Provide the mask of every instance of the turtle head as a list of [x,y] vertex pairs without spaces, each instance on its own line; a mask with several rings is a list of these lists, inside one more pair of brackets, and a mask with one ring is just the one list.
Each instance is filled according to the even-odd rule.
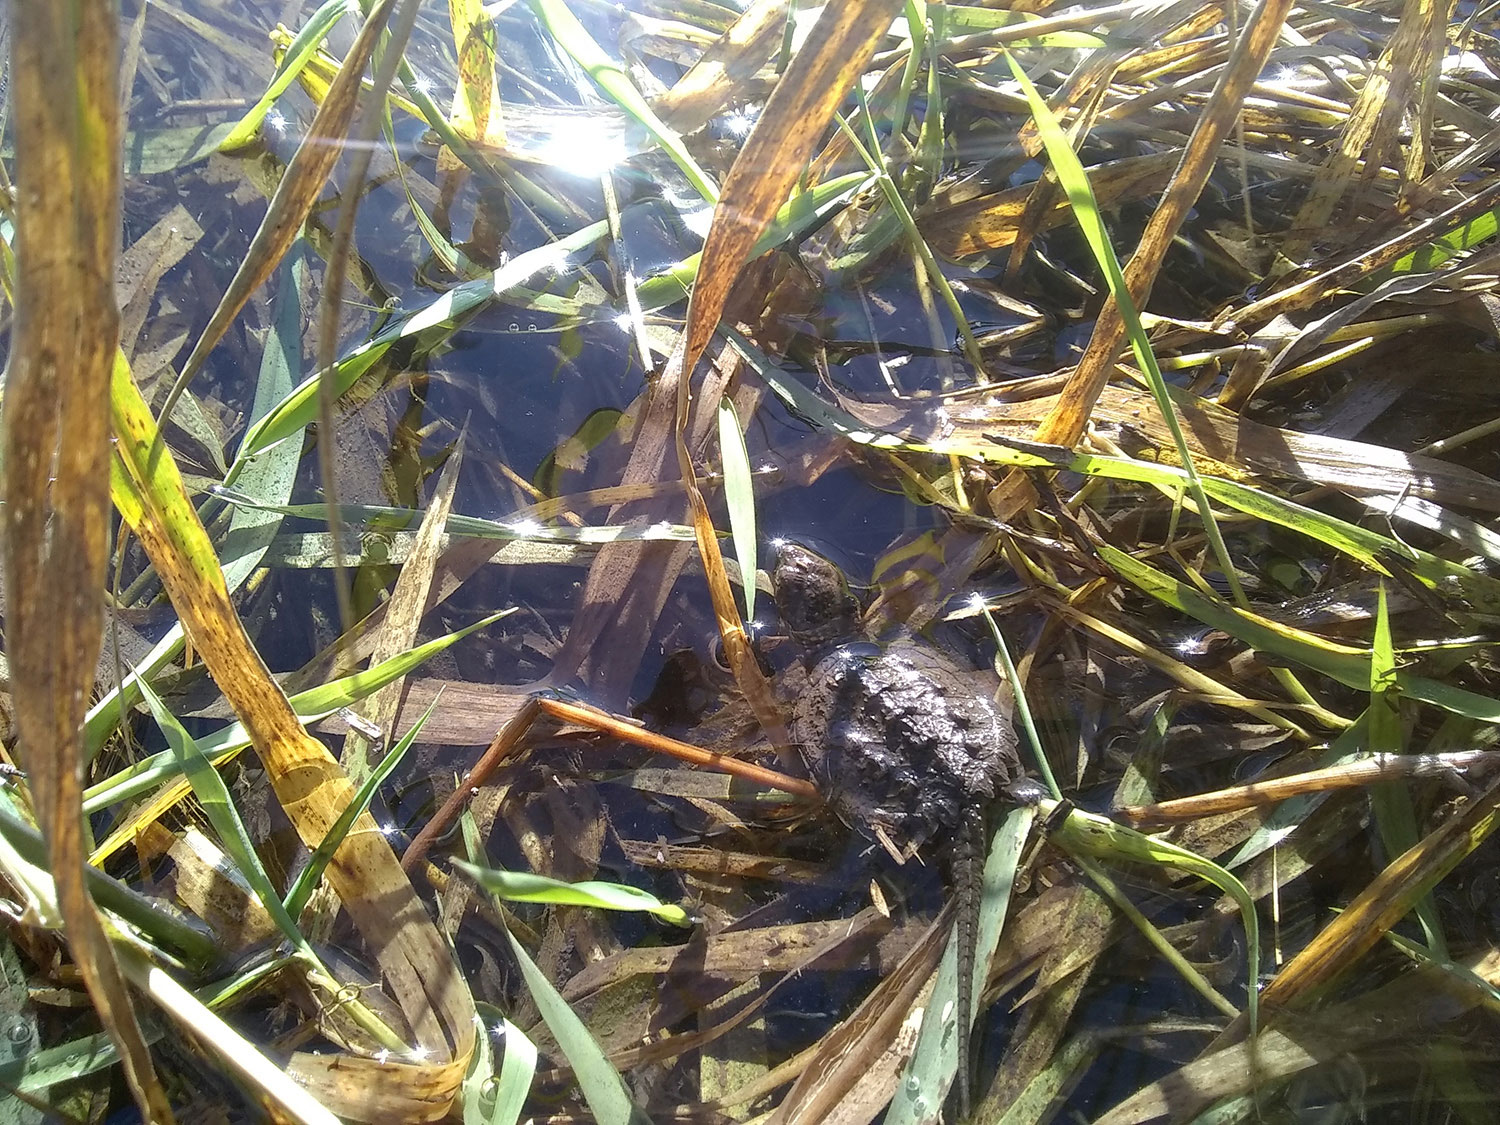
[[797,544],[787,542],[778,548],[773,578],[776,600],[783,625],[792,638],[808,652],[829,644],[862,636],[859,601],[854,596],[842,571],[831,561]]

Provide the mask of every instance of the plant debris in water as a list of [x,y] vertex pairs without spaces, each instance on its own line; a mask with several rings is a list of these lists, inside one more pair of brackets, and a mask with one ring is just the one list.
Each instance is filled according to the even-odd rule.
[[[7,773],[0,789],[0,860],[8,918],[0,943],[0,1078],[32,1107],[92,1120],[116,1106],[115,1061],[146,1116],[275,1113],[300,1120],[519,1120],[524,1113],[638,1120],[933,1121],[962,1067],[978,1121],[1485,1118],[1500,1072],[1488,1008],[1500,978],[1495,898],[1496,532],[1499,29],[1484,6],[1082,4],[711,3],[226,2],[126,5],[119,27],[17,8],[7,29],[6,412]],[[953,912],[934,868],[892,858],[813,799],[803,766],[811,682],[758,568],[776,538],[803,541],[873,582],[858,595],[869,637],[905,631],[955,669],[994,659],[1025,764],[1053,796],[990,827],[972,977],[944,950]],[[1017,764],[1004,728],[973,794],[944,793],[935,843]],[[970,992],[979,999],[972,1061],[951,1032]],[[87,938],[83,885],[111,924]],[[105,655],[93,671],[99,600],[108,606]],[[78,517],[88,548],[56,561]]]

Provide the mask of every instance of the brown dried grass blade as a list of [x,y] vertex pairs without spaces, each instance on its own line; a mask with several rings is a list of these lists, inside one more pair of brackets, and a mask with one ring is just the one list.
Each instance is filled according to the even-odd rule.
[[372,10],[333,81],[304,138],[285,171],[243,261],[185,363],[158,417],[163,428],[183,391],[253,293],[270,276],[300,232],[306,218],[343,151],[343,141],[358,102],[363,72],[396,0],[383,0]]
[[[308,735],[256,651],[232,605],[211,544],[184,489],[174,460],[167,449],[153,456],[159,433],[121,358],[117,363],[111,390],[117,457],[111,469],[116,505],[145,548],[181,618],[185,632],[244,725],[284,810],[309,848],[320,844],[355,791],[326,747]],[[413,1031],[415,1056],[431,1062],[380,1061],[344,1054],[295,1054],[288,1067],[298,1080],[339,1115],[363,1121],[426,1121],[444,1116],[460,1088],[474,1046],[473,1001],[443,939],[432,924],[374,819],[367,813],[360,817],[328,865],[326,876],[379,965],[382,977]]]
[[1354,762],[1163,802],[1120,808],[1115,815],[1135,827],[1158,827],[1249,808],[1269,806],[1302,794],[1368,786],[1380,782],[1404,778],[1441,776],[1458,777],[1474,771],[1490,772],[1500,763],[1500,754],[1491,751],[1473,750],[1441,754],[1380,753]]
[[[463,441],[461,437],[444,465],[411,550],[386,606],[382,620],[374,634],[369,660],[372,666],[409,649],[417,642],[420,622],[426,608],[463,457]],[[358,704],[355,711],[375,727],[388,732],[393,730],[406,682],[404,677],[377,690]],[[340,763],[355,784],[360,784],[373,768],[370,743],[353,729],[347,735]]]
[[774,90],[724,182],[689,303],[683,370],[691,372],[716,328],[730,292],[754,244],[791,192],[836,109],[864,68],[901,5],[899,0],[859,0],[827,7]]
[[114,298],[121,164],[115,11],[105,4],[66,5],[34,0],[19,5],[11,31],[13,92],[18,166],[16,320],[3,409],[6,647],[13,677],[12,694],[35,808],[46,839],[59,907],[72,953],[101,1021],[118,1047],[131,1093],[148,1121],[171,1122],[173,1113],[156,1076],[115,956],[85,885],[81,803],[83,748],[81,729],[100,645],[108,527],[108,386],[118,339],[119,317]]
[[1411,1047],[1440,1032],[1467,1011],[1489,1000],[1476,981],[1487,983],[1492,990],[1500,980],[1500,953],[1489,949],[1463,966],[1465,976],[1435,965],[1426,965],[1378,990],[1330,1008],[1311,1018],[1301,1016],[1263,1032],[1254,1040],[1209,1053],[1140,1090],[1096,1120],[1098,1125],[1130,1125],[1159,1120],[1193,1120],[1216,1100],[1278,1086],[1314,1067],[1349,1059],[1355,1051],[1391,1042],[1403,1057],[1421,1058]]
[[1399,25],[1365,82],[1344,127],[1338,149],[1326,167],[1320,171],[1294,221],[1293,229],[1281,252],[1291,260],[1300,260],[1310,246],[1323,234],[1338,205],[1358,175],[1368,182],[1384,166],[1394,162],[1402,123],[1430,39],[1432,22],[1436,22],[1441,36],[1449,5],[1433,0],[1406,0]]
[[[1184,218],[1199,196],[1225,139],[1238,117],[1243,100],[1263,67],[1292,6],[1291,0],[1263,0],[1252,15],[1211,98],[1211,103],[1196,125],[1176,173],[1142,234],[1140,245],[1124,270],[1127,286],[1138,307],[1143,307],[1164,257]],[[1113,370],[1114,360],[1124,338],[1124,325],[1113,300],[1107,302],[1072,379],[1034,436],[1038,442],[1072,446],[1081,438],[1096,402]]]
[[1500,781],[1493,782],[1458,815],[1454,816],[1388,865],[1318,936],[1295,956],[1262,993],[1262,1003],[1268,1008],[1291,1006],[1353,964],[1466,856],[1475,850],[1500,825]]
[[872,1062],[890,1047],[927,983],[934,977],[952,922],[951,906],[940,914],[898,966],[872,991],[856,1011],[818,1044],[815,1055],[770,1119],[768,1125],[796,1125],[826,1121],[852,1091],[867,1078]]
[[753,246],[791,192],[835,110],[866,65],[900,5],[899,0],[864,0],[826,7],[802,50],[793,60],[772,95],[725,180],[705,244],[690,300],[684,335],[668,365],[677,385],[676,427],[678,462],[727,660],[770,740],[790,758],[779,707],[752,651],[726,574],[711,517],[697,482],[685,435],[690,413],[692,372],[711,338]]
[[653,107],[660,117],[680,133],[687,134],[698,128],[729,104],[767,61],[782,39],[789,0],[756,0],[666,93],[653,101]]

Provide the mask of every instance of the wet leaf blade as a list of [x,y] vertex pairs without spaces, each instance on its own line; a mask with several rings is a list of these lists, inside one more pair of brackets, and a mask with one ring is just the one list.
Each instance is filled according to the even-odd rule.
[[[172,452],[158,442],[159,433],[122,357],[117,353],[109,400],[116,437],[110,480],[122,515],[141,541],[208,670],[244,722],[276,796],[306,845],[316,848],[327,828],[355,791],[324,746],[308,735],[252,644],[232,604],[212,546],[185,491]],[[472,997],[453,969],[451,954],[427,916],[383,835],[367,813],[335,854],[327,870],[328,880],[377,960],[384,981],[413,1030],[417,1046],[430,1061],[383,1063],[348,1053],[325,1055],[296,1052],[286,1066],[306,1087],[330,1105],[366,1104],[369,1072],[394,1066],[401,1079],[382,1089],[385,1108],[393,1114],[417,1113],[415,1103],[447,1105],[458,1092],[473,1048]]]

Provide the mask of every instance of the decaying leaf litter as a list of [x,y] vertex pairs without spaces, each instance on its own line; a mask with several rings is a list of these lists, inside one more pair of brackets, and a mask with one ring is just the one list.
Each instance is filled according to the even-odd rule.
[[[634,5],[627,11],[547,0],[492,9],[453,3],[162,5],[127,10],[115,44],[96,27],[50,29],[122,58],[125,244],[119,258],[79,225],[123,315],[109,401],[117,444],[110,493],[124,523],[108,575],[30,597],[8,557],[9,624],[79,621],[89,607],[51,598],[106,581],[113,610],[81,743],[99,903],[161,1080],[136,1063],[131,1085],[145,1104],[266,1104],[285,1116],[381,1120],[587,1112],[600,1119],[930,1120],[952,1080],[954,972],[932,868],[894,865],[807,800],[632,749],[632,712],[671,740],[798,774],[780,718],[795,677],[762,592],[747,631],[748,575],[776,535],[813,541],[868,579],[869,624],[912,623],[971,656],[994,653],[1067,803],[1001,824],[989,862],[975,1119],[1132,1121],[1424,1110],[1482,1118],[1495,1073],[1483,1003],[1495,985],[1488,881],[1493,782],[1494,444],[1495,39],[1485,11],[1409,6],[1127,4],[1013,11],[955,5]],[[112,1034],[131,1034],[89,975],[104,955],[47,931],[79,896],[48,876],[30,810],[79,800],[33,764],[26,705],[67,691],[6,631],[23,741],[0,826],[12,921],[6,1003],[31,1044],[3,1074],[13,1088],[81,1117],[110,1104],[113,1050],[65,998],[78,963]],[[19,266],[5,257],[14,371],[49,370],[35,312],[68,273],[28,272],[26,206],[17,206]],[[61,483],[20,477],[28,426],[7,417],[8,551],[35,537],[25,506],[68,519]],[[18,147],[18,200],[48,159],[106,192],[94,150],[55,128]],[[427,853],[405,849],[487,743],[492,771]],[[41,31],[20,18],[9,107],[19,137],[40,96],[23,71]],[[294,718],[348,735],[341,765]],[[341,288],[326,267],[341,228],[354,234]],[[365,175],[330,143],[372,137]],[[1108,818],[1175,827],[1148,839]]]

